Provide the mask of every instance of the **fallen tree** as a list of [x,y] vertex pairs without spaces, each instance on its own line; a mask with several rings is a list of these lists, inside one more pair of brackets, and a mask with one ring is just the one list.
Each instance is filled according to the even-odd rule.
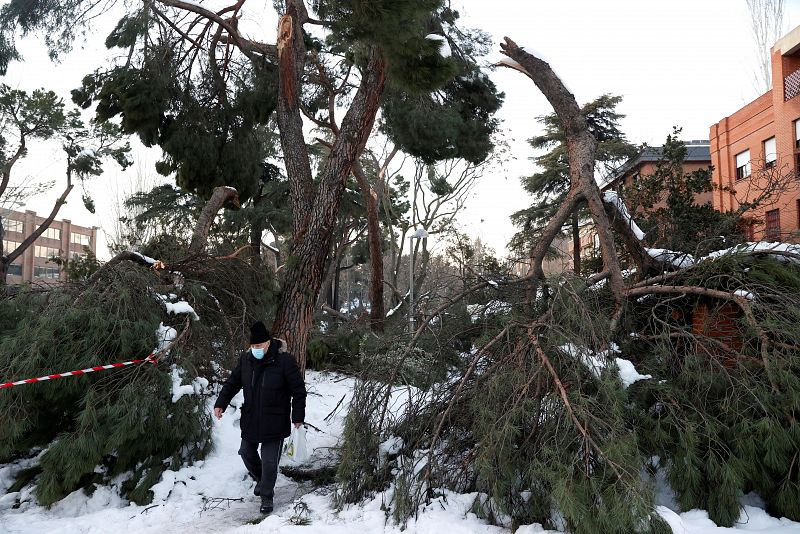
[[49,506],[79,488],[90,491],[97,485],[110,485],[123,496],[143,505],[152,499],[151,487],[160,480],[162,471],[201,460],[211,449],[211,419],[206,400],[214,393],[211,385],[221,379],[221,370],[231,368],[253,320],[262,319],[273,313],[275,293],[272,273],[237,256],[208,257],[201,248],[216,213],[224,205],[220,198],[235,200],[235,190],[223,188],[213,196],[197,225],[191,249],[169,251],[185,259],[166,264],[147,255],[158,255],[158,245],[145,245],[141,252],[125,251],[106,263],[84,282],[66,283],[49,289],[32,288],[0,301],[0,375],[5,380],[25,379],[151,356],[153,362],[17,386],[4,390],[0,398],[0,417],[5,423],[0,431],[0,463],[29,463],[32,468],[13,473],[21,487],[33,483],[38,502]]
[[[367,369],[357,385],[346,423],[339,474],[338,503],[352,502],[392,485],[390,506],[396,520],[403,523],[445,488],[463,492],[478,491],[474,511],[494,522],[511,526],[535,522],[577,533],[610,532],[671,532],[654,505],[654,476],[664,472],[682,509],[705,508],[716,523],[729,527],[740,517],[742,495],[756,490],[772,513],[800,519],[800,465],[797,414],[800,403],[800,367],[797,356],[800,275],[798,247],[744,246],[694,259],[687,252],[654,251],[643,246],[642,235],[618,195],[602,194],[594,180],[594,140],[575,100],[548,64],[506,38],[503,64],[529,76],[550,101],[566,132],[571,182],[569,191],[532,251],[530,272],[520,279],[480,280],[429,314],[414,334],[409,345],[395,356],[393,368]],[[402,410],[396,411],[398,378],[416,343],[447,308],[480,290],[492,287],[508,305],[501,322],[484,332],[471,353],[464,354],[455,377],[427,388],[409,389]],[[557,232],[581,203],[586,203],[600,238],[603,271],[585,278],[570,275],[546,281],[541,263]],[[618,250],[623,250],[637,264],[633,274],[623,274]]]

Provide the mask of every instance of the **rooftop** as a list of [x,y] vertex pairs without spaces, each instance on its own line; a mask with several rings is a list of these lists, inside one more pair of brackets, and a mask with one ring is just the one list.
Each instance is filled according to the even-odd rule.
[[[628,160],[619,167],[601,184],[601,188],[604,188],[633,169],[646,162],[654,162],[659,161],[662,157],[663,151],[663,147],[646,147],[636,156]],[[684,142],[686,149],[686,156],[683,162],[711,162],[710,151],[710,143],[706,140],[692,140]]]

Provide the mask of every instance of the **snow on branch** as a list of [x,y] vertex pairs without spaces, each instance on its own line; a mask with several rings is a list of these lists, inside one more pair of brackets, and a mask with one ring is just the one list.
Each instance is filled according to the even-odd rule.
[[612,204],[616,208],[620,215],[627,223],[639,241],[643,241],[645,234],[638,226],[629,212],[626,206],[616,191],[605,191],[603,194],[603,200],[607,203]]

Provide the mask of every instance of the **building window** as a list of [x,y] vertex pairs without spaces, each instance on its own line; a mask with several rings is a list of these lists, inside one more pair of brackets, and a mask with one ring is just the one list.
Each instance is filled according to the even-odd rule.
[[76,233],[71,233],[71,243],[80,245],[85,246],[90,246],[91,241],[90,236],[82,234]]
[[741,180],[750,176],[751,172],[750,155],[749,149],[736,155],[735,159],[736,163],[736,179]]
[[23,233],[23,221],[16,220],[12,219],[3,219],[2,221],[3,227],[6,232],[12,232]]
[[[51,239],[60,240],[61,236],[61,230],[57,228],[52,228],[48,227],[42,234],[40,237],[48,238]],[[39,226],[37,224],[36,229],[38,230]]]
[[779,241],[781,236],[780,213],[779,209],[766,211],[766,220],[765,239],[768,241]]
[[8,240],[3,240],[3,253],[6,254],[16,249],[20,244],[19,242]]
[[36,245],[35,248],[35,257],[45,258],[58,257],[59,255],[59,249],[44,246]]
[[34,277],[41,279],[59,279],[59,267],[34,266]]
[[771,168],[775,167],[777,159],[776,144],[776,140],[774,136],[764,141],[763,146],[764,150],[764,154],[765,168]]
[[17,276],[22,276],[22,264],[13,263],[9,265],[8,264],[8,269],[7,273],[8,275]]
[[796,148],[800,148],[800,119],[794,121],[795,137],[796,139],[795,144]]

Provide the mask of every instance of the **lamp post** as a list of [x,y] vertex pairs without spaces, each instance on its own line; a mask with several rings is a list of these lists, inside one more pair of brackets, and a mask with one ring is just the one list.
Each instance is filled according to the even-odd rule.
[[409,289],[409,325],[410,333],[413,337],[414,331],[414,246],[413,239],[425,239],[429,237],[428,232],[423,228],[419,228],[409,237],[410,249],[409,258],[410,262],[409,275],[410,282]]

